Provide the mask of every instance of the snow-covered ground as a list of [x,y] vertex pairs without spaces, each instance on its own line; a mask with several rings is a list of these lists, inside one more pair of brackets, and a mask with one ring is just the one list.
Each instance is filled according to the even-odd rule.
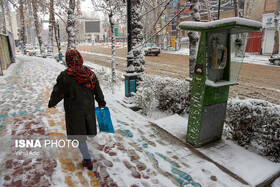
[[[82,43],[79,45],[84,46],[100,46],[106,48],[111,48],[112,44],[113,43],[108,42],[110,43],[107,42],[105,43],[96,43],[92,44],[88,43]],[[122,48],[127,47],[127,43],[125,42],[116,42],[115,47],[118,48]]]
[[[272,65],[269,61],[270,56],[260,55],[253,54],[247,53],[246,53],[244,58],[243,63],[253,64],[262,65],[271,66],[280,67],[280,66]],[[189,48],[183,48],[178,51],[162,51],[162,53],[176,54],[180,55],[184,55],[188,56],[189,54]]]
[[[219,163],[229,169],[234,173],[240,176],[250,184],[255,185],[259,184],[275,174],[280,171],[280,163],[277,164],[270,161],[265,158],[260,156],[241,147],[237,145],[231,141],[223,138],[221,141],[219,141],[210,147],[200,148],[198,150],[205,154],[218,163]],[[178,138],[184,143],[186,139],[186,135],[188,120],[188,118],[180,116],[176,114],[157,120],[153,121],[153,122],[173,135]]]
[[[167,186],[246,186],[222,171],[213,163],[199,157],[186,147],[173,141],[170,137],[159,132],[152,126],[150,119],[131,110],[123,105],[124,91],[124,83],[119,83],[112,95],[109,81],[110,69],[90,63],[85,63],[101,76],[99,77],[112,118],[116,133],[112,134],[100,133],[94,138],[89,140],[89,149],[94,161],[94,172],[88,172],[80,168],[79,164],[81,157],[77,149],[55,150],[56,154],[52,155],[52,159],[57,163],[49,180],[53,186],[66,186],[72,184],[92,184],[97,180],[101,187],[108,183],[120,186],[156,186],[160,187]],[[2,118],[1,123],[4,127],[7,134],[25,126],[33,119],[28,114],[21,111],[29,112],[29,107],[34,113],[36,122],[40,121],[49,136],[59,135],[65,138],[64,116],[62,102],[54,109],[47,109],[47,104],[51,90],[59,73],[66,68],[59,64],[55,60],[24,56],[18,56],[15,64],[12,64],[0,79],[0,93],[6,98],[0,102]],[[211,148],[198,150],[238,175],[251,185],[256,185],[280,169],[280,165],[271,162],[234,144],[230,141],[224,139]],[[183,141],[185,141],[185,134],[187,127],[187,116],[174,115],[170,116],[162,114],[160,119],[151,121]],[[16,163],[18,158],[13,155],[9,157],[9,148],[1,145],[0,174],[0,186],[12,184],[7,174],[13,175],[12,169],[7,167],[6,161],[12,158]],[[19,176],[19,178],[31,176],[37,172],[43,172],[39,165]],[[273,187],[278,187],[280,178],[274,182]],[[14,117],[24,121],[14,123]],[[30,163],[36,163],[35,159]]]

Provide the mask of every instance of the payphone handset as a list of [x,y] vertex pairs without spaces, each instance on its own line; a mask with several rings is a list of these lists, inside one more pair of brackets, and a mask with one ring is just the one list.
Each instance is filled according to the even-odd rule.
[[227,48],[222,45],[216,45],[214,49],[213,63],[213,67],[214,69],[218,69],[220,70],[225,68],[227,63]]
[[212,32],[208,33],[207,40],[207,61],[208,65],[207,70],[207,79],[212,80],[210,81],[216,82],[224,80],[226,80],[224,73],[224,69],[226,68],[228,61],[228,47],[227,49],[228,43],[228,32],[226,31],[222,31],[218,32]]

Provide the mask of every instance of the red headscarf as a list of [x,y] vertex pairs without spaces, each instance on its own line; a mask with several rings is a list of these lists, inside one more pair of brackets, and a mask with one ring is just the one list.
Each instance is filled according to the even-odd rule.
[[97,78],[93,72],[88,68],[84,66],[83,65],[83,59],[78,50],[73,49],[75,50],[68,50],[65,55],[66,57],[66,62],[68,67],[66,70],[67,74],[80,85],[84,86],[93,90],[96,84]]

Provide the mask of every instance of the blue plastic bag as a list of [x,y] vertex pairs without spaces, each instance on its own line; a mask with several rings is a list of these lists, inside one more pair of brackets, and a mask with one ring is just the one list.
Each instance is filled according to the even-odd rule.
[[110,112],[108,108],[109,107],[103,107],[105,108],[101,109],[98,107],[96,107],[95,110],[96,115],[98,123],[100,133],[101,132],[115,133],[111,119]]

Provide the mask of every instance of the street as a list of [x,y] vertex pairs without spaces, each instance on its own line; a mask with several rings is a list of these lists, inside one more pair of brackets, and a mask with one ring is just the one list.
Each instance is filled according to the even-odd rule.
[[[239,80],[238,79],[239,85],[233,86],[230,87],[230,97],[249,98],[260,99],[268,101],[275,104],[280,104],[280,81],[279,66],[266,66],[253,64],[249,64],[243,63],[240,73]],[[145,73],[149,75],[155,75],[176,78],[183,80],[185,78],[189,75],[189,67],[188,69],[189,57],[187,56],[170,54],[161,52],[158,57],[153,55],[145,57]],[[111,48],[108,46],[97,45],[93,46],[81,44],[77,46],[77,49],[81,51],[85,61],[92,62],[94,61],[97,64],[108,67],[111,67]],[[116,69],[122,72],[125,72],[127,63],[126,58],[127,48],[125,47],[123,48],[117,48],[116,51]]]

